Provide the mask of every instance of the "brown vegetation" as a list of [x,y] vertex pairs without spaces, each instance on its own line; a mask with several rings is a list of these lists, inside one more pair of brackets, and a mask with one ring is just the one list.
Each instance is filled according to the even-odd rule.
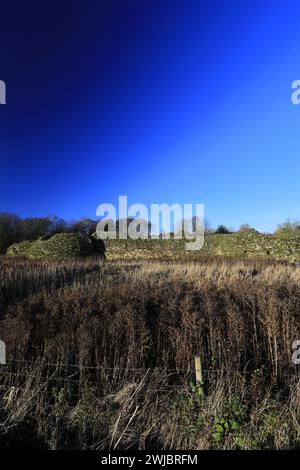
[[[26,446],[43,445],[53,448],[127,448],[131,447],[187,449],[204,448],[296,448],[300,441],[300,409],[299,382],[291,358],[293,341],[299,338],[300,271],[284,263],[260,260],[215,259],[202,257],[201,261],[121,262],[105,265],[98,259],[63,261],[2,259],[0,269],[2,291],[1,296],[0,338],[7,344],[7,365],[0,368],[0,418],[1,443]],[[196,354],[201,354],[204,379],[204,395],[194,379],[193,362]],[[24,441],[24,427],[34,431],[29,443]]]

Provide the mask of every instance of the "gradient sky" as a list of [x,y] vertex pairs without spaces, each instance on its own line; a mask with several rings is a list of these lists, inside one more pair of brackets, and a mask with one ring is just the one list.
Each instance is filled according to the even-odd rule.
[[56,215],[69,219],[85,216],[95,218],[96,208],[101,203],[117,203],[118,195],[128,195],[129,203],[204,203],[206,215],[213,226],[222,223],[234,227],[246,222],[261,230],[273,230],[279,221],[299,217],[300,155],[300,107],[291,103],[291,83],[300,77],[300,5],[294,1],[259,1],[141,0],[1,2],[0,57],[0,77],[7,85],[7,105],[0,105],[0,211],[14,212],[22,216]]

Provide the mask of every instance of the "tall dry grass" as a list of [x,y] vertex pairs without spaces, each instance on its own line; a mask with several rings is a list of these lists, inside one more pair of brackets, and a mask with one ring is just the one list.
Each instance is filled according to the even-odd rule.
[[[23,262],[2,261],[1,283],[11,295],[2,308],[0,327],[0,338],[6,342],[8,362],[1,374],[2,398],[2,428],[4,437],[16,432],[15,440],[24,444],[24,425],[36,430],[29,446],[38,439],[51,448],[126,448],[130,447],[191,449],[198,448],[275,448],[298,447],[300,437],[300,418],[299,381],[291,358],[293,341],[299,337],[300,271],[287,264],[268,261],[202,258],[201,262],[121,262],[99,267],[93,259],[77,265],[39,261],[26,261],[27,275],[21,268]],[[194,356],[199,354],[202,358],[204,389],[195,386],[193,366]]]

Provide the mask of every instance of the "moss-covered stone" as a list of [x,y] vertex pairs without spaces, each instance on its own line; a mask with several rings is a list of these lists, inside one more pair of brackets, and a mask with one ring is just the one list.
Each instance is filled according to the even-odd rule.
[[7,255],[16,256],[27,256],[35,258],[44,257],[49,257],[53,258],[62,257],[72,257],[97,255],[104,255],[103,245],[100,240],[99,243],[90,237],[86,237],[73,233],[58,233],[47,239],[42,239],[32,242],[24,242],[13,245],[7,249]]
[[[185,250],[185,241],[172,238],[168,240],[156,239],[146,240],[106,240],[105,245],[105,255],[108,260],[119,259],[158,259],[163,258],[174,259],[178,257],[187,256],[193,258],[210,255],[230,256],[244,258],[268,257],[276,259],[284,259],[292,261],[300,261],[300,233],[295,230],[293,234],[284,232],[274,235],[264,234],[254,230],[247,230],[229,234],[207,234],[204,239],[204,246],[201,250],[189,252]],[[72,233],[60,233],[48,238],[42,239],[32,242],[28,241],[13,245],[7,250],[7,254],[12,256],[55,257],[85,256],[97,254],[104,255],[104,242],[98,239],[94,233],[91,237],[85,237]]]
[[119,240],[106,240],[106,253],[107,259],[130,258],[174,258],[184,255],[189,257],[196,258],[205,255],[230,256],[244,258],[268,257],[276,259],[284,259],[294,261],[300,261],[300,234],[294,233],[294,236],[282,234],[283,236],[264,234],[252,229],[229,234],[207,234],[204,239],[204,246],[201,250],[189,252],[185,251],[185,244],[184,240]]
[[12,244],[7,250],[7,255],[12,256],[28,256],[30,252],[30,250],[32,243],[29,241],[23,241],[23,242]]

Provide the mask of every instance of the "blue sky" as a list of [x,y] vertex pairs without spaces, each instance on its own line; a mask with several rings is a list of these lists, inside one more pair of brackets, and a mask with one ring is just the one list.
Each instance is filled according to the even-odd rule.
[[299,217],[300,131],[300,107],[291,103],[291,83],[300,77],[300,5],[291,1],[228,1],[204,2],[193,0],[139,0],[76,1],[13,2],[2,7],[0,77],[7,85],[7,104],[0,107],[0,211],[9,211],[24,216],[55,214],[68,219],[84,216],[95,217],[97,205],[105,202],[116,204],[119,195],[127,195],[130,203],[204,203],[207,217],[214,226],[221,223],[234,227],[246,222],[267,232],[285,219]]

